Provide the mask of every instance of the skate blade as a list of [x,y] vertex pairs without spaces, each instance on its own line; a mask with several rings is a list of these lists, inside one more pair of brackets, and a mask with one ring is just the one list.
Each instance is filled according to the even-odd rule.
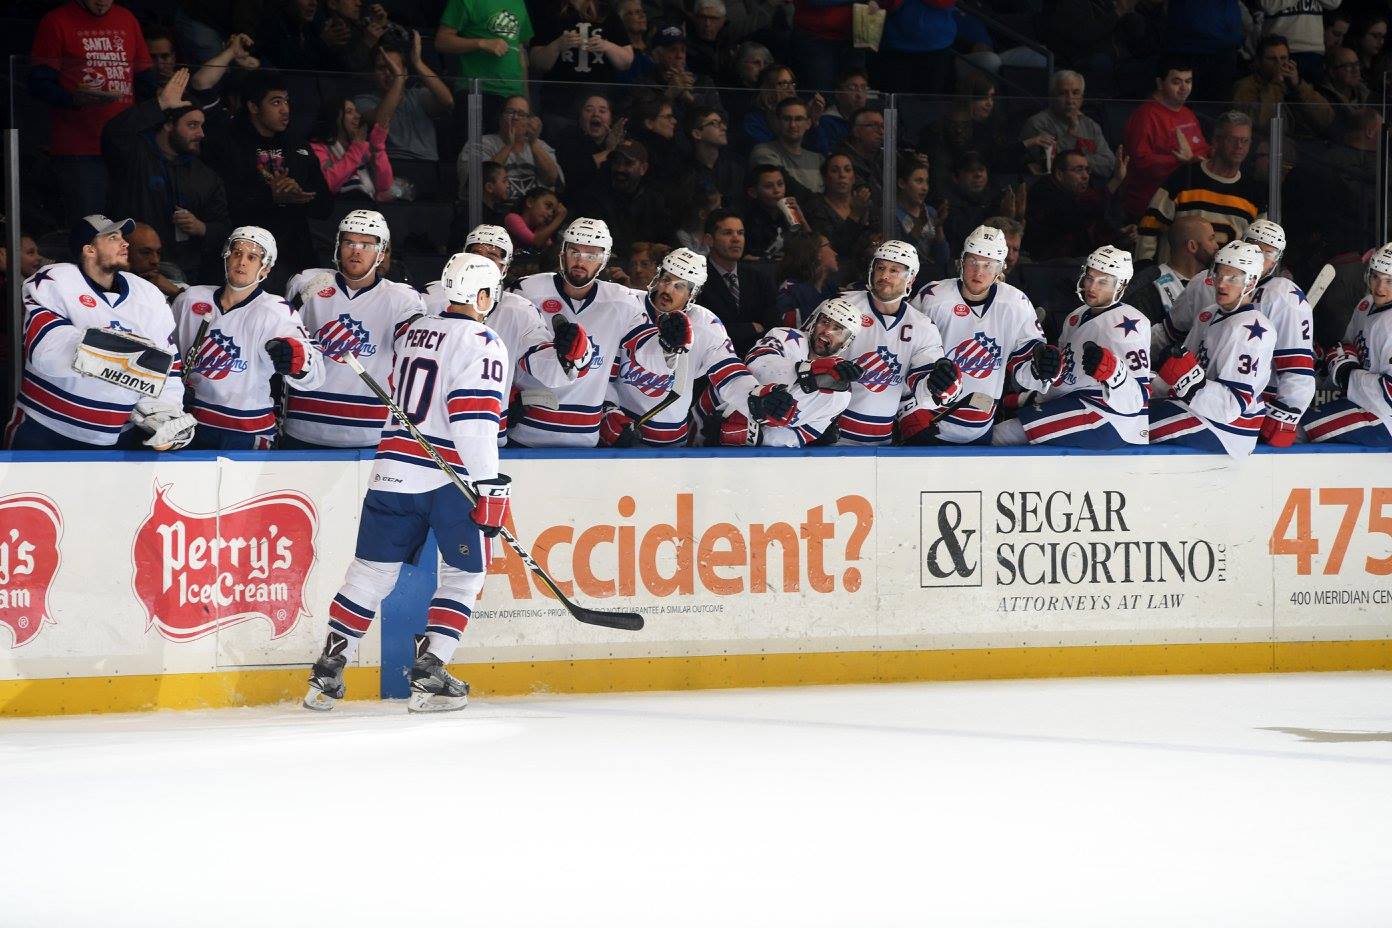
[[310,689],[303,701],[303,706],[308,709],[316,711],[328,711],[334,708],[339,700],[327,695],[321,690],[311,685]]
[[467,705],[468,699],[467,695],[455,697],[419,692],[411,692],[408,703],[408,711],[414,713],[431,713],[457,711],[464,709]]

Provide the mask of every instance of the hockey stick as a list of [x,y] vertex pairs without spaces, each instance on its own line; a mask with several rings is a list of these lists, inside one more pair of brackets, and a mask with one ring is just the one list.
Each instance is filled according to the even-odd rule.
[[[618,612],[587,609],[571,601],[506,527],[500,529],[501,537],[556,597],[576,620],[588,624],[617,629],[637,631],[644,627],[643,615],[635,612]],[[405,415],[398,405],[364,368],[353,352],[346,352],[343,357],[345,361],[388,408],[397,421],[401,422],[413,438],[471,503],[477,503],[478,494],[467,484]]]
[[1331,264],[1325,264],[1318,273],[1306,294],[1307,303],[1313,309],[1324,294],[1335,278],[1335,270]]
[[679,355],[674,373],[673,388],[662,400],[635,420],[633,428],[635,436],[641,441],[641,428],[678,400],[681,395],[676,387],[684,378],[689,351],[684,351]]

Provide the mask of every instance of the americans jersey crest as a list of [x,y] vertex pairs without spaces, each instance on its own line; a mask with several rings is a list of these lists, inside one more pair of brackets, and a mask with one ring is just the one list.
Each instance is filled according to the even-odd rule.
[[858,382],[869,391],[875,393],[883,392],[890,386],[901,382],[902,365],[896,355],[883,345],[872,351],[863,354],[854,362],[862,368],[863,373]]
[[220,331],[211,331],[199,347],[191,371],[209,380],[221,380],[231,373],[245,371],[249,364],[243,358],[239,347],[230,335]]
[[336,361],[340,361],[346,354],[351,353],[359,357],[369,357],[376,354],[377,348],[370,342],[368,333],[364,324],[347,313],[342,313],[336,318],[324,324],[316,334],[316,340],[323,354]]
[[989,378],[1001,363],[1002,351],[997,340],[981,332],[977,332],[957,345],[950,354],[961,370],[962,374],[979,379]]

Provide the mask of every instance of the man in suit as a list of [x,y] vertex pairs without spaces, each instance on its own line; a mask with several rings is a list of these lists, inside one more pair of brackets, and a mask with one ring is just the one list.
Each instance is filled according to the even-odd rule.
[[745,249],[745,228],[741,217],[726,209],[715,209],[709,214],[704,224],[705,240],[709,248],[708,260],[709,275],[699,301],[722,321],[733,343],[736,357],[743,357],[766,330],[779,324],[776,313],[777,288],[769,267],[743,260]]

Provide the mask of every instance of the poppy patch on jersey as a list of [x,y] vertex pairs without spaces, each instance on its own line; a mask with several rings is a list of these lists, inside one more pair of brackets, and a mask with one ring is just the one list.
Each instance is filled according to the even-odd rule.
[[965,317],[970,314],[970,310],[965,304],[959,303],[954,306],[953,312],[956,317]]
[[337,293],[336,288],[332,286],[328,286],[318,291],[317,295],[322,298],[331,298]]
[[541,307],[543,311],[553,314],[559,312],[562,308],[562,302],[556,299],[553,298],[544,300]]
[[88,308],[93,308],[98,304],[95,298],[86,294],[79,295],[79,302],[84,306]]
[[194,303],[191,307],[191,311],[194,315],[203,316],[209,315],[212,311],[212,307],[210,303],[201,301]]
[[1198,321],[1205,323],[1209,321],[1212,317],[1212,313],[1208,311],[1204,311],[1198,316]]
[[874,323],[870,315],[866,314],[862,314],[861,321],[861,326],[866,328],[871,327]]

